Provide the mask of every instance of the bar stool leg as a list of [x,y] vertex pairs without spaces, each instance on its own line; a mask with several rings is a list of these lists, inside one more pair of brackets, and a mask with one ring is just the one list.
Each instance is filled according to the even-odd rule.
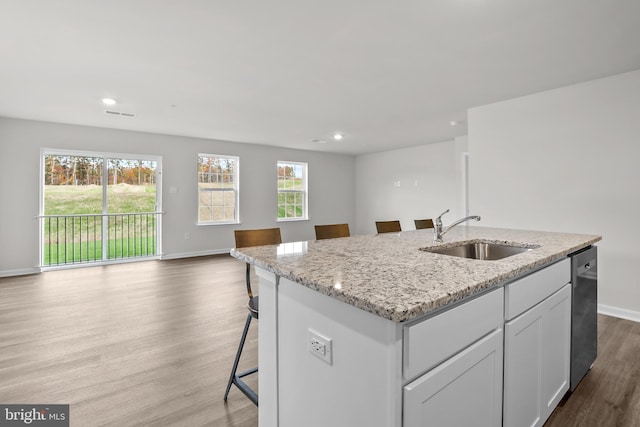
[[224,396],[224,400],[226,401],[232,384],[236,376],[237,369],[243,348],[252,318],[251,314],[248,314],[247,318],[240,343],[237,351],[232,370],[229,378],[227,387]]

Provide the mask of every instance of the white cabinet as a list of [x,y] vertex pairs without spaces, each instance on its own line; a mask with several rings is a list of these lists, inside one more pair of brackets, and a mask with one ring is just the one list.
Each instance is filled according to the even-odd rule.
[[500,328],[490,334],[404,387],[404,427],[449,426],[456,427],[460,426],[499,427],[502,421],[502,358],[503,332]]
[[[400,324],[369,313],[259,268],[261,304],[259,351],[261,404],[259,408],[260,427],[341,426],[365,425],[369,427],[477,426],[484,427],[542,425],[568,389],[569,381],[571,293],[570,280],[570,264],[568,260],[559,262],[515,281],[468,299],[431,316]],[[327,363],[310,352],[307,344],[310,329],[332,340],[332,364]]]
[[[561,289],[528,310],[509,321],[505,325],[504,372],[504,426],[542,426],[569,388],[570,359],[571,285],[565,284]],[[536,280],[530,280],[530,286],[536,285]]]
[[404,334],[404,350],[403,427],[440,426],[467,426],[494,427],[501,426],[502,419],[503,319],[504,290],[499,288],[459,305],[433,317],[405,327]]
[[497,289],[452,308],[430,318],[404,327],[404,359],[403,363],[404,380],[408,382],[423,374],[493,331],[497,329],[502,329],[504,321],[503,315],[504,297],[504,289]]

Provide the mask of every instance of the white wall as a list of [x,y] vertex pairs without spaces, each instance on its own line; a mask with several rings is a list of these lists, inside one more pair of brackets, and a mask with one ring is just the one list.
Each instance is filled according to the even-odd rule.
[[442,219],[446,225],[462,216],[462,187],[461,172],[462,152],[466,151],[466,137],[448,141],[414,147],[358,156],[356,160],[356,216],[357,234],[372,234],[376,232],[375,221],[400,220],[403,230],[415,230],[414,219],[434,218],[450,207],[451,212]]
[[472,109],[468,114],[469,126],[468,141],[470,157],[470,209],[483,215],[483,224],[504,227],[572,232],[603,235],[603,241],[599,245],[599,303],[640,313],[640,289],[636,267],[640,264],[639,238],[640,226],[637,218],[640,211],[640,71],[623,74]]
[[[40,148],[49,148],[163,156],[163,210],[166,214],[163,220],[163,249],[166,258],[221,253],[234,246],[233,230],[280,226],[284,241],[308,240],[315,237],[313,224],[346,222],[355,229],[354,157],[350,156],[238,143],[136,132],[4,118],[0,118],[0,276],[32,272],[38,265],[38,223],[34,217],[38,215],[39,171]],[[238,225],[196,226],[197,208],[196,162],[198,152],[217,154],[236,155],[240,157],[240,218],[242,223]],[[309,221],[276,223],[277,209],[275,174],[277,160],[307,162],[309,166]],[[169,193],[169,187],[177,187],[177,193]],[[191,234],[187,241],[184,237],[185,233]]]

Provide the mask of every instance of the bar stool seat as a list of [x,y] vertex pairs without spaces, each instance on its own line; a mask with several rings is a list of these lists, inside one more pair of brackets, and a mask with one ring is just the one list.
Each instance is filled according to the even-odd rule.
[[258,319],[259,310],[258,312],[259,304],[259,296],[255,296],[249,300],[247,305],[249,312],[253,318]]

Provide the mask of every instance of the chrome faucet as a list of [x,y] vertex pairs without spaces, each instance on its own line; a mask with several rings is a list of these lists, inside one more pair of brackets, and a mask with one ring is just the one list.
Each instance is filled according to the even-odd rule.
[[449,212],[449,208],[447,210],[438,216],[435,221],[434,226],[434,242],[443,242],[442,236],[450,230],[456,226],[466,221],[473,220],[480,221],[481,217],[479,216],[468,216],[460,219],[456,221],[447,227],[443,228],[442,219],[441,219],[443,215]]

